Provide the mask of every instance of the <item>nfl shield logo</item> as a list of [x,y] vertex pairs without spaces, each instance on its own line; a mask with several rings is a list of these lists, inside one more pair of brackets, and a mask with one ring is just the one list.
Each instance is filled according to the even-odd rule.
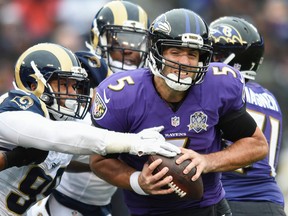
[[175,127],[179,126],[180,124],[180,117],[175,116],[171,118],[171,125]]

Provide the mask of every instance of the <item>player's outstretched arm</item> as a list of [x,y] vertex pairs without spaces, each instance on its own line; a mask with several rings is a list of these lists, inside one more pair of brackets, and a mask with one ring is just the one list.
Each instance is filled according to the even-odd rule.
[[131,154],[140,156],[150,154],[159,154],[168,157],[173,157],[180,153],[180,149],[176,146],[165,141],[165,139],[159,132],[164,129],[163,125],[158,127],[149,128],[143,130],[137,134],[127,134],[116,132],[109,131],[112,135],[108,137],[107,145],[108,144],[106,149],[107,153],[116,153],[127,152]]
[[167,143],[159,132],[157,132],[163,128],[152,128],[143,132],[138,134],[120,133],[98,128],[77,122],[69,121],[53,121],[33,112],[25,111],[13,111],[9,112],[0,113],[0,125],[1,129],[0,134],[0,138],[6,142],[11,144],[28,148],[35,148],[47,151],[52,150],[72,154],[91,154],[95,153],[103,155],[111,153],[127,153],[139,155],[150,154],[161,154],[167,156],[174,156],[178,153],[180,153],[180,149],[172,144]]

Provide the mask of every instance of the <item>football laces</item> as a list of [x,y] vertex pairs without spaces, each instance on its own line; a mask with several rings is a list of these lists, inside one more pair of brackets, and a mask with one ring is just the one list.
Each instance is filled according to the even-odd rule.
[[184,197],[187,193],[181,189],[172,181],[173,182],[168,183],[168,186],[173,189],[176,194],[180,197],[182,197],[180,198]]

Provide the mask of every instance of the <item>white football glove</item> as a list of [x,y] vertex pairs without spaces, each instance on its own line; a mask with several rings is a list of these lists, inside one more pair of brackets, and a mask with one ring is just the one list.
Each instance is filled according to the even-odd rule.
[[165,139],[160,133],[164,128],[164,126],[157,126],[159,127],[154,127],[145,129],[139,132],[138,135],[143,139],[158,139],[162,141],[166,140]]
[[159,154],[168,157],[173,157],[180,153],[180,148],[176,146],[165,141],[165,139],[159,132],[164,129],[163,125],[158,127],[149,128],[143,130],[137,134],[128,134],[130,133],[125,134],[121,133],[113,132],[115,134],[108,136],[106,151],[107,154],[114,153],[121,153],[126,152],[131,154],[140,156],[144,155]]
[[139,136],[140,140],[139,142],[135,142],[131,147],[130,151],[129,152],[130,154],[134,154],[140,156],[150,154],[159,154],[168,157],[173,157],[180,153],[180,149],[174,145],[169,143],[165,141],[165,138],[158,132],[161,132],[164,128],[164,126],[158,126],[160,127],[155,127],[142,130],[142,131],[137,134]]

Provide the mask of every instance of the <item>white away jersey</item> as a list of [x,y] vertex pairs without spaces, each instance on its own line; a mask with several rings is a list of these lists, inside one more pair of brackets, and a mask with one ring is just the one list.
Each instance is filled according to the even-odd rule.
[[[34,204],[41,199],[49,195],[52,191],[59,183],[65,168],[69,163],[72,157],[72,155],[50,151],[45,161],[38,165],[32,165],[20,167],[13,167],[0,172],[0,216],[25,215],[25,212]],[[37,113],[47,118],[48,115],[46,107],[37,97],[32,94],[29,94],[19,90],[12,90],[6,96],[1,98],[2,103],[0,105],[0,113],[12,111],[24,111]],[[16,145],[5,140],[5,137],[0,136],[0,147],[2,151],[8,151],[16,147]],[[21,124],[20,120],[18,124]],[[39,127],[44,127],[40,125]]]

